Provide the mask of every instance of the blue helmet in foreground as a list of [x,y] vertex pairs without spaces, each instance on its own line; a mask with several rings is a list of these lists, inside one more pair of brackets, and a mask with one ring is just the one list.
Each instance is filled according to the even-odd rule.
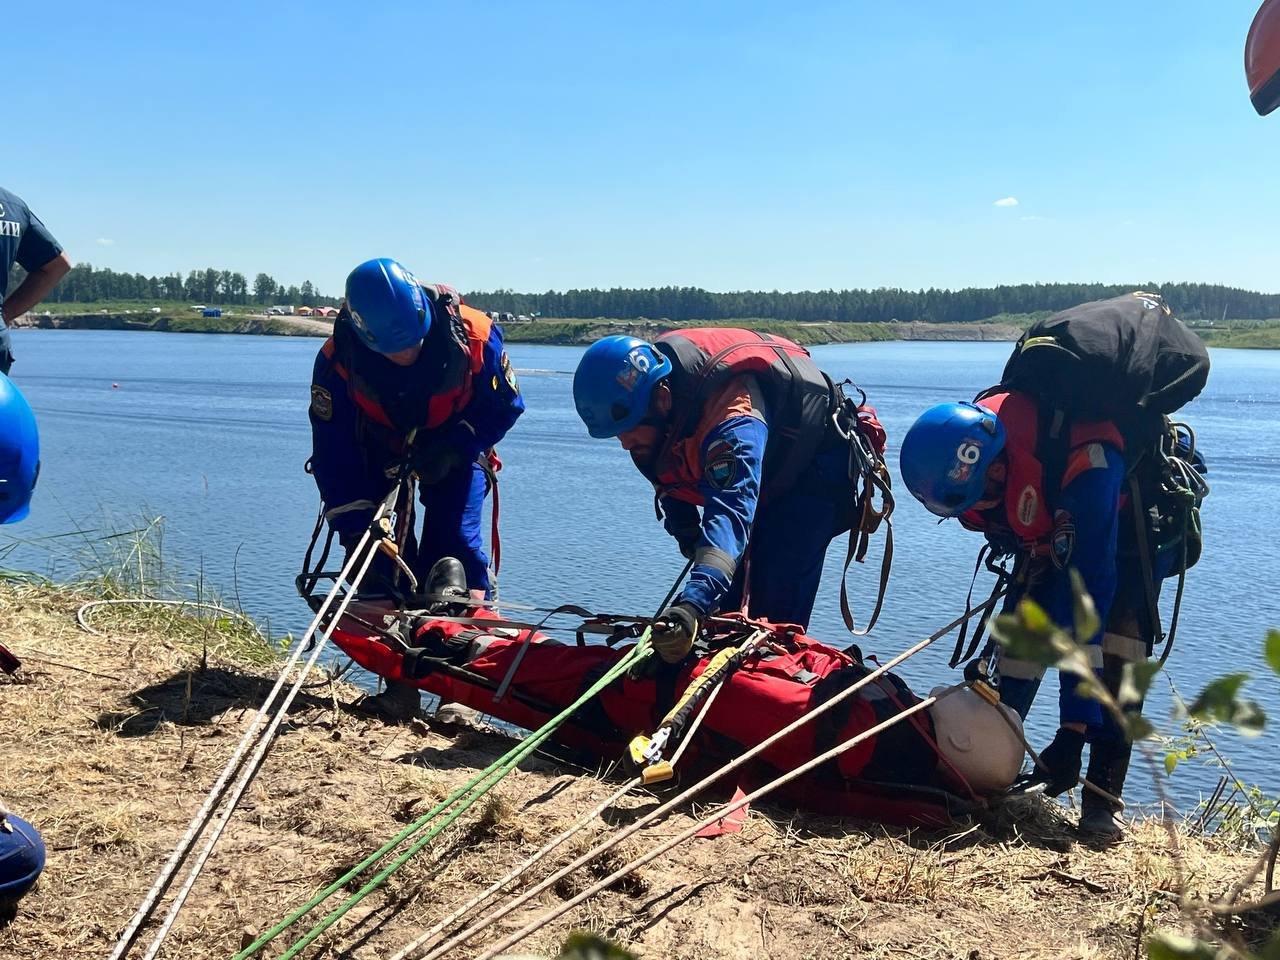
[[0,523],[17,522],[29,514],[29,504],[39,471],[39,441],[35,417],[24,396],[5,375],[0,374]]
[[387,257],[363,262],[351,272],[346,281],[345,296],[352,323],[360,337],[371,349],[384,354],[396,353],[414,346],[426,336],[431,324],[431,309],[423,289],[414,276],[399,262]]
[[611,335],[591,345],[581,358],[574,377],[573,392],[576,409],[592,437],[597,439],[615,437],[636,427],[646,415],[653,389],[672,369],[670,360],[644,340],[626,335]]
[[46,849],[39,833],[29,822],[11,814],[0,816],[0,903],[18,901],[33,885],[45,866]]
[[903,440],[900,453],[900,468],[903,479],[910,492],[933,514],[943,517],[957,517],[983,498],[987,469],[1005,447],[1005,428],[993,412],[975,403],[960,402],[938,404],[926,410],[909,429]]

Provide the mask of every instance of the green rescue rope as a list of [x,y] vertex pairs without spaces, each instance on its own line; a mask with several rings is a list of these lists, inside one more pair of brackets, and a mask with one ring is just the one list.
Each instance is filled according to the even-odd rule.
[[[278,960],[291,960],[370,893],[382,885],[387,879],[500,782],[578,710],[635,665],[651,655],[649,644],[651,628],[647,626],[634,646],[570,705],[422,816],[404,828],[390,840],[236,954],[232,960],[247,960],[359,875],[460,800],[460,804],[354,894],[322,919],[284,953]],[[691,560],[683,570],[659,608],[659,613],[667,606],[692,565]]]

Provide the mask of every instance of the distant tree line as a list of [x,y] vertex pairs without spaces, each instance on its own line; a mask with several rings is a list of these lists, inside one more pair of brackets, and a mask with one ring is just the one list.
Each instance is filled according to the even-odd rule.
[[1280,294],[1266,294],[1214,284],[1145,282],[1129,284],[1020,284],[984,288],[905,290],[890,288],[788,292],[751,291],[718,293],[692,287],[586,289],[530,294],[504,290],[466,294],[466,301],[479,309],[562,318],[668,319],[673,321],[760,318],[788,321],[877,322],[900,321],[971,322],[999,315],[1056,311],[1090,300],[1106,298],[1141,289],[1161,292],[1178,315],[1189,320],[1280,318]]
[[[300,285],[285,286],[266,273],[257,274],[251,285],[242,273],[212,268],[193,271],[184,276],[181,272],[151,277],[94,267],[87,263],[76,263],[46,301],[64,303],[130,300],[184,301],[224,304],[291,305],[337,305],[337,298],[323,296],[309,279]],[[10,273],[10,290],[14,289],[24,275],[16,265]]]
[[[666,319],[675,321],[759,318],[801,322],[887,322],[891,321],[970,322],[1004,314],[1021,314],[1059,310],[1080,303],[1140,289],[1161,291],[1176,313],[1189,320],[1280,318],[1280,294],[1267,294],[1214,284],[1145,282],[1129,284],[1021,284],[983,288],[908,290],[890,288],[788,292],[770,291],[713,292],[694,287],[582,289],[536,294],[502,290],[466,294],[467,303],[485,310],[563,318]],[[311,281],[285,287],[267,273],[258,273],[250,284],[242,273],[212,268],[152,277],[75,264],[48,301],[89,303],[106,300],[159,300],[237,304],[337,305],[338,298],[322,296]],[[21,280],[21,271],[15,266],[10,277],[10,291]]]

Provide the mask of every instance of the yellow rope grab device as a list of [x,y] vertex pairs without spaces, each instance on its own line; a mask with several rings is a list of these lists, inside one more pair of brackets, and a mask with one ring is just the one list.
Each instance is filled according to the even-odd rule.
[[[651,735],[640,734],[631,740],[628,750],[632,762],[641,767],[641,780],[646,785],[661,783],[674,778],[674,764],[688,744],[725,680],[747,657],[757,652],[772,635],[772,631],[759,627],[741,643],[724,647],[715,654],[697,678],[691,682]],[[681,734],[692,716],[694,720],[685,733],[680,748],[671,760],[665,759],[664,754],[671,740]],[[693,712],[701,707],[695,718]]]

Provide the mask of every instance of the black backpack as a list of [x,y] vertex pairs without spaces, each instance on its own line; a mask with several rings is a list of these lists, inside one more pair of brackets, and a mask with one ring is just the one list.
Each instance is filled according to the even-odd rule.
[[[980,394],[979,398],[1008,390],[1024,392],[1041,401],[1037,455],[1044,467],[1044,493],[1050,505],[1056,501],[1067,455],[1072,420],[1110,420],[1118,426],[1125,440],[1130,496],[1135,518],[1147,518],[1135,524],[1136,551],[1148,584],[1147,611],[1155,636],[1161,633],[1154,589],[1155,578],[1180,575],[1198,560],[1201,550],[1199,505],[1209,490],[1201,477],[1207,470],[1189,426],[1172,423],[1167,417],[1200,394],[1207,382],[1211,362],[1204,342],[1176,317],[1158,293],[1137,292],[1070,308],[1033,324],[1019,339],[1005,367],[1000,384]],[[1181,581],[1168,636],[1171,642],[1182,592]],[[1155,566],[1154,559],[1171,553],[1178,561]]]
[[1137,292],[1110,299],[1085,303],[1036,322],[1019,339],[1003,373],[1000,387],[1025,392],[1079,420],[1113,420],[1125,432],[1157,422],[1197,397],[1206,384],[1211,363],[1204,342],[1176,317],[1158,294]]

